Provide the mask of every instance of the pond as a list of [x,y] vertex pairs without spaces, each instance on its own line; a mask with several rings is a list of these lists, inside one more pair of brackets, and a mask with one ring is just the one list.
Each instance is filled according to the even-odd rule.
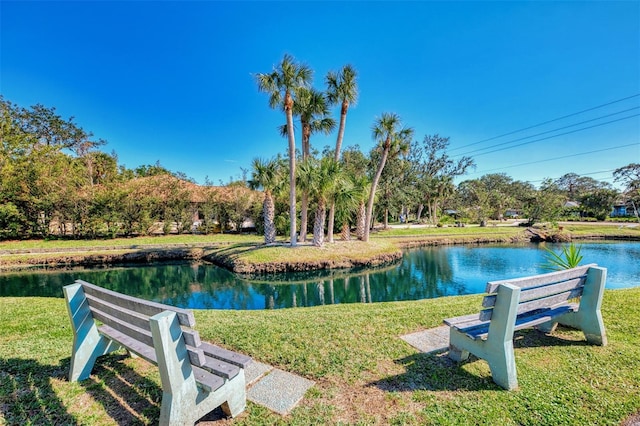
[[[487,281],[525,276],[544,272],[545,252],[538,244],[518,245],[484,245],[432,247],[408,250],[397,264],[380,268],[344,271],[323,271],[312,273],[251,277],[242,277],[210,264],[196,263],[180,263],[58,270],[43,270],[0,274],[0,296],[29,296],[62,297],[62,286],[80,279],[123,293],[180,307],[196,309],[241,309],[245,310],[316,306],[326,304],[414,300],[454,295],[483,293]],[[595,263],[608,268],[607,289],[640,286],[640,243],[635,242],[582,243],[583,264]],[[549,245],[557,252],[562,245]]]

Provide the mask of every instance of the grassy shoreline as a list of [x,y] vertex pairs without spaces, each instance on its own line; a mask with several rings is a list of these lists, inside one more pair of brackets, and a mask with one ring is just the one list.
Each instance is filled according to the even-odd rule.
[[[401,256],[401,249],[413,247],[433,245],[507,243],[528,241],[530,237],[524,228],[513,226],[501,226],[452,228],[418,227],[404,226],[373,233],[369,245],[358,241],[344,242],[340,241],[318,248],[303,244],[294,249],[289,248],[283,239],[279,239],[276,245],[264,246],[260,236],[227,234],[205,235],[179,235],[84,241],[85,240],[12,241],[0,242],[0,270],[19,269],[41,266],[54,267],[145,262],[151,261],[205,259],[236,272],[253,274],[345,268],[368,265],[372,266],[395,261]],[[621,224],[617,226],[593,224],[579,224],[565,223],[560,229],[544,231],[553,232],[571,240],[588,239],[623,239],[640,240],[640,227]]]
[[[300,405],[288,417],[282,417],[250,403],[246,413],[234,420],[222,420],[215,424],[421,424],[618,424],[640,411],[640,337],[637,327],[640,322],[640,289],[606,290],[602,309],[609,340],[608,347],[586,345],[581,333],[564,328],[551,337],[531,330],[518,332],[514,343],[520,389],[514,392],[502,391],[491,380],[486,362],[476,359],[458,366],[439,354],[421,354],[400,339],[400,335],[440,325],[443,318],[473,312],[480,302],[480,296],[459,296],[408,302],[335,305],[312,308],[254,311],[196,310],[197,328],[204,339],[250,355],[255,359],[317,381]],[[141,360],[118,355],[107,357],[85,383],[70,383],[66,380],[72,341],[72,336],[63,300],[46,298],[0,298],[0,323],[4,325],[0,344],[0,424],[155,424],[159,414],[160,389],[157,371]]]

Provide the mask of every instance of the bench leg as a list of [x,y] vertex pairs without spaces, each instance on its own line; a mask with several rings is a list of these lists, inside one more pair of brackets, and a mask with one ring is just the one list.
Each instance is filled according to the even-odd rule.
[[453,360],[457,362],[461,362],[466,360],[468,359],[470,355],[469,351],[462,349],[460,349],[453,345],[449,345],[448,357]]
[[556,330],[558,323],[556,320],[554,320],[535,326],[534,328],[544,333],[550,334],[554,332]]
[[70,369],[69,376],[69,381],[75,381],[87,379],[89,377],[96,360],[100,356],[119,349],[119,345],[107,338],[99,334],[97,327],[91,313],[84,293],[80,284],[73,284],[63,288],[74,336]]
[[150,324],[162,385],[163,393],[159,423],[161,425],[171,425],[194,424],[198,418],[192,418],[196,412],[196,399],[198,395],[198,390],[186,347],[182,336],[182,332],[175,312],[165,311],[150,318]]
[[606,331],[604,325],[601,312],[601,305],[606,279],[606,269],[598,267],[591,267],[588,271],[586,280],[578,311],[561,316],[557,319],[559,323],[574,328],[579,329],[583,331],[588,342],[596,345],[605,346],[607,343]]
[[517,374],[512,340],[504,343],[504,347],[499,348],[495,346],[491,347],[487,346],[488,353],[486,359],[489,365],[494,382],[505,389],[512,390],[518,387]]
[[235,417],[243,412],[246,407],[246,384],[244,372],[244,369],[241,369],[239,374],[231,381],[227,382],[225,386],[229,386],[227,399],[221,406],[222,409],[226,416]]

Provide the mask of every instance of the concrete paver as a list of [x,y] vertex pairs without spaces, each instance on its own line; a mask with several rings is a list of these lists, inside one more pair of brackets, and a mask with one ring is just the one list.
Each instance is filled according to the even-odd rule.
[[302,399],[307,390],[313,386],[315,382],[285,371],[277,369],[274,369],[259,380],[247,390],[247,399],[255,403],[266,407],[273,411],[282,415],[288,414]]
[[444,326],[438,327],[413,333],[401,336],[399,337],[412,346],[421,351],[427,353],[444,351],[448,349],[449,343],[449,326]]

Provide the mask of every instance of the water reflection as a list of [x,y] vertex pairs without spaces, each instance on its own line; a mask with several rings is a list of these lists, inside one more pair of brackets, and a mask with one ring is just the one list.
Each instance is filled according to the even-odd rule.
[[[413,300],[483,292],[487,281],[529,275],[543,272],[544,252],[538,245],[527,244],[519,246],[510,245],[437,247],[409,250],[397,264],[381,268],[341,271],[328,271],[255,277],[240,277],[224,269],[201,263],[184,263],[108,268],[77,269],[0,274],[0,296],[29,296],[62,297],[61,287],[79,278],[119,292],[180,307],[203,309],[274,309],[344,303],[372,303],[386,301]],[[583,245],[584,262],[595,262],[608,268],[608,288],[640,286],[640,243],[590,243]]]

